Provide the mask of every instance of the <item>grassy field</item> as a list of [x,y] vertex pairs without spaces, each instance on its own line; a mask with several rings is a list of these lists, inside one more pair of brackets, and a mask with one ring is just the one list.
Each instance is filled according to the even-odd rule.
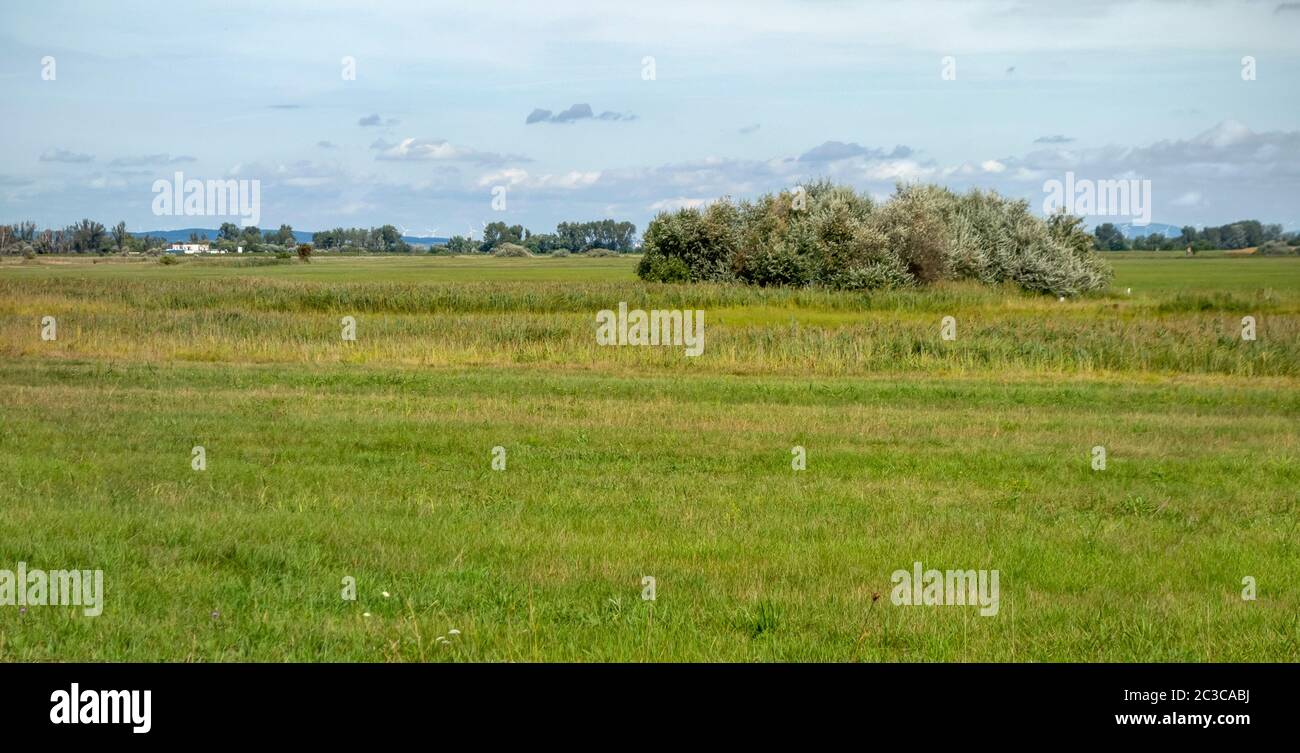
[[[0,608],[0,660],[357,660],[1298,661],[1300,649],[1300,259],[1117,256],[1110,293],[1066,302],[969,284],[874,295],[639,283],[632,259],[331,258],[257,266],[238,261],[4,260],[0,270],[0,566],[103,569],[106,608],[94,619],[71,607]],[[622,301],[637,307],[706,310],[706,350],[695,359],[674,348],[597,347],[593,315]],[[917,561],[938,569],[998,569],[1000,612],[981,618],[977,607],[893,605],[890,574]],[[58,340],[40,339],[41,316],[57,317]],[[357,341],[340,340],[341,317],[357,318]],[[1256,317],[1258,340],[1242,342],[1241,318]],[[807,448],[807,471],[791,470],[792,446]],[[957,340],[940,340],[941,317],[957,319]],[[206,448],[207,470],[191,470],[191,447]],[[1107,469],[1092,471],[1090,449],[1105,446]],[[656,600],[642,600],[642,576],[656,578]],[[345,576],[357,579],[356,601],[340,598]],[[506,448],[507,469],[492,471],[493,447]],[[1242,600],[1243,577],[1257,580],[1258,599]]]

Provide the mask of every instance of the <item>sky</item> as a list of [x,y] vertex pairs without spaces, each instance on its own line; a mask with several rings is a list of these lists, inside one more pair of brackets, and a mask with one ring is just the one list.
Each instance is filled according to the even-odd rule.
[[[154,188],[159,180],[258,180],[260,226],[311,230],[392,223],[409,235],[465,235],[498,220],[548,233],[560,221],[629,220],[641,230],[658,211],[777,192],[825,177],[884,199],[899,181],[990,188],[1042,207],[1048,180],[1149,180],[1152,222],[1204,226],[1251,218],[1300,227],[1300,2],[1234,0],[1021,2],[1012,0],[845,2],[830,0],[460,2],[43,2],[0,6],[0,220],[63,226],[86,216],[135,231],[215,226],[238,217],[160,213]],[[1087,224],[1129,219],[1097,213]]]

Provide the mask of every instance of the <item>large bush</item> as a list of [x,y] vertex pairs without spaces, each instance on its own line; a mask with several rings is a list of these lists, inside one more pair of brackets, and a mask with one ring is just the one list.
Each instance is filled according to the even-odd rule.
[[1030,213],[1028,203],[977,190],[958,195],[942,187],[916,185],[900,186],[889,200],[879,205],[852,189],[822,181],[807,187],[801,195],[787,192],[736,204],[725,198],[702,209],[685,209],[658,215],[646,230],[638,273],[643,279],[657,281],[736,281],[763,286],[818,286],[836,289],[865,290],[929,284],[948,279],[975,279],[992,285],[1011,280],[1028,290],[1059,295],[1075,295],[1106,286],[1111,271],[1092,249],[1092,236],[1081,229],[1081,220],[1064,214],[1042,219]]
[[[737,207],[726,200],[712,204],[703,211],[691,208],[684,208],[674,213],[660,213],[647,229],[643,242],[647,257],[658,256],[677,259],[684,263],[691,281],[715,281],[732,278],[731,266],[736,254],[740,224]],[[651,258],[647,263],[644,259],[640,267],[648,271],[659,268],[656,259]]]
[[1281,256],[1300,255],[1300,248],[1279,240],[1265,242],[1257,248],[1256,254],[1262,256]]
[[516,258],[520,258],[531,257],[532,255],[527,249],[517,244],[507,242],[497,246],[492,254],[497,257]]

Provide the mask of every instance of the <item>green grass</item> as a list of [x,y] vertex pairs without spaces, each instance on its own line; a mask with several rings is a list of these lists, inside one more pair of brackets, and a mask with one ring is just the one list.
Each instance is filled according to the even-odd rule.
[[179,257],[179,263],[169,266],[160,264],[154,259],[141,257],[128,260],[118,258],[86,259],[67,257],[41,263],[8,260],[0,265],[5,276],[20,279],[62,278],[70,275],[95,280],[225,280],[235,277],[259,279],[345,283],[358,281],[411,283],[489,281],[597,281],[634,279],[634,257],[597,257],[588,259],[578,255],[563,258],[505,259],[486,256],[455,256],[401,255],[381,257],[337,256],[318,255],[308,264],[260,255],[256,257]]
[[1139,257],[1116,259],[1114,254],[1106,257],[1116,269],[1117,274],[1112,286],[1117,288],[1131,287],[1142,293],[1197,290],[1230,293],[1252,292],[1263,289],[1294,291],[1298,283],[1295,258],[1277,257],[1243,258],[1195,256],[1187,257],[1175,255],[1164,258]]
[[[0,608],[0,660],[361,660],[1295,661],[1300,658],[1300,389],[1300,261],[1269,259],[1119,259],[1113,293],[1068,303],[964,285],[876,296],[639,284],[627,259],[459,260],[424,258],[322,260],[256,268],[206,264],[0,264],[0,566],[103,568],[107,587],[104,615],[88,619],[72,608]],[[705,355],[691,360],[669,350],[594,347],[593,312],[621,299],[649,306],[697,305],[709,312]],[[1000,570],[1000,614],[981,618],[975,608],[892,605],[890,574],[921,560],[927,567]],[[1260,317],[1260,341],[1233,339],[1243,311]],[[357,343],[338,343],[338,318],[351,311],[360,319]],[[41,343],[37,323],[43,311],[59,316],[60,340]],[[957,342],[939,345],[937,319],[951,312],[960,322]],[[807,447],[808,470],[790,470],[791,446]],[[190,470],[190,447],[206,447],[208,470]],[[1092,446],[1107,447],[1107,470],[1090,470]],[[1259,599],[1242,601],[1242,577],[1257,578]],[[507,448],[507,470],[491,471],[492,447]],[[357,601],[339,598],[344,576],[357,578]],[[656,577],[656,602],[641,600],[641,578]]]

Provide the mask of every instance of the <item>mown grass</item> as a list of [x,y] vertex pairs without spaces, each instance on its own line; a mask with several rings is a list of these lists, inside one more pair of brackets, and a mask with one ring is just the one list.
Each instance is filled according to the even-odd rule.
[[[1300,265],[1257,267],[1255,282],[1218,290],[1211,279],[1128,295],[1123,260],[1113,294],[1069,303],[965,286],[880,296],[643,285],[628,279],[382,282],[388,260],[347,260],[349,279],[267,279],[266,268],[231,268],[215,278],[182,264],[149,281],[90,265],[0,267],[0,566],[103,568],[107,590],[104,615],[88,619],[72,608],[0,608],[0,660],[828,660],[832,661],[1299,660],[1300,382],[1296,369]],[[708,312],[706,354],[690,360],[673,350],[593,347],[593,312],[621,301],[647,306],[694,305]],[[963,607],[898,607],[889,602],[890,574],[918,560],[933,568],[1000,569],[1001,607],[997,618]],[[1239,342],[1241,312],[1258,312],[1260,340]],[[960,324],[956,343],[938,341],[938,317],[952,313]],[[358,342],[339,343],[338,317],[358,316]],[[39,316],[59,317],[59,341],[39,341]],[[790,470],[791,446],[807,447],[808,470]],[[206,447],[208,470],[190,470],[190,447]],[[1089,468],[1092,446],[1108,448],[1107,470]],[[357,578],[358,600],[340,599],[343,576]],[[507,470],[490,470],[492,447],[507,448]],[[1242,601],[1242,577],[1257,578],[1259,599]],[[644,575],[657,578],[657,601],[640,599]]]

